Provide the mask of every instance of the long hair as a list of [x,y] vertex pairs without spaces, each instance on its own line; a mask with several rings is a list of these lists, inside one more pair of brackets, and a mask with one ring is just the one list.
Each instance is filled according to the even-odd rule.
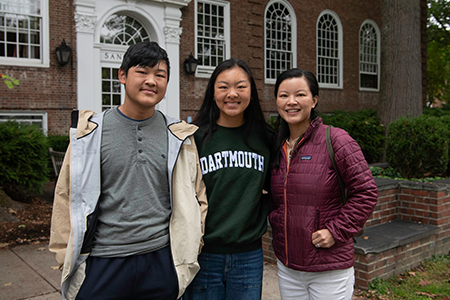
[[247,74],[251,87],[251,99],[248,106],[244,111],[244,122],[243,129],[244,141],[246,145],[252,148],[248,143],[249,134],[257,133],[270,150],[273,144],[270,139],[269,130],[262,111],[256,85],[251,70],[245,62],[241,60],[231,58],[220,63],[213,72],[208,83],[203,102],[198,113],[195,117],[193,123],[203,129],[202,142],[208,143],[212,136],[212,135],[217,128],[217,121],[220,115],[220,111],[214,100],[214,85],[219,74],[224,71],[237,67],[241,68]]
[[[292,68],[294,69],[287,70],[281,73],[277,78],[275,86],[274,93],[275,99],[277,99],[278,92],[280,84],[286,79],[297,78],[305,78],[312,95],[312,97],[319,96],[319,87],[318,82],[315,76],[312,72],[301,70],[302,69]],[[274,158],[272,162],[272,168],[277,169],[279,168],[281,156],[280,148],[281,148],[285,140],[290,137],[290,132],[289,127],[286,121],[279,115],[277,118],[275,125],[276,132],[278,133],[273,149],[272,154]],[[311,121],[318,116],[315,110],[316,106],[317,108],[318,102],[315,107],[311,109],[310,119]],[[294,152],[297,146],[294,145]]]

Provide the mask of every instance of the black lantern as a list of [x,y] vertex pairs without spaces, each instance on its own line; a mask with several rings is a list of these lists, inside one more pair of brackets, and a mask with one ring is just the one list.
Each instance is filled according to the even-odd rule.
[[63,40],[60,46],[57,47],[55,52],[56,52],[57,59],[60,65],[63,66],[67,64],[68,64],[69,61],[71,56],[72,51],[71,47],[67,45],[64,39]]
[[192,53],[191,52],[188,59],[186,59],[184,63],[186,71],[189,74],[194,74],[196,70],[196,68],[198,64],[198,60],[193,57]]

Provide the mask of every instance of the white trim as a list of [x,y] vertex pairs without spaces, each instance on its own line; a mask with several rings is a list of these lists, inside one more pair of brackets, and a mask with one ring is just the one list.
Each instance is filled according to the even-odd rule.
[[275,84],[276,79],[268,78],[266,77],[267,63],[267,57],[266,55],[267,51],[266,47],[267,43],[266,26],[267,22],[266,17],[267,11],[270,6],[276,3],[279,3],[285,6],[289,12],[291,16],[291,46],[292,62],[291,60],[292,68],[296,68],[297,66],[297,20],[296,16],[295,11],[289,2],[284,0],[272,0],[265,6],[264,17],[264,58],[264,80],[265,84]]
[[41,41],[41,59],[14,58],[0,57],[0,65],[14,66],[35,67],[39,67],[48,68],[50,65],[50,54],[49,21],[49,7],[48,0],[41,0],[41,16],[42,20]]
[[[230,19],[230,2],[221,0],[195,0],[194,7],[194,24],[195,22],[194,37],[195,57],[198,58],[198,46],[197,42],[198,38],[198,19],[197,21],[198,13],[197,9],[198,5],[198,2],[207,3],[224,7],[224,24],[225,46],[225,60],[231,57],[230,49],[231,49]],[[216,66],[204,66],[198,65],[196,70],[195,77],[200,78],[209,78],[213,72]]]
[[[376,22],[370,19],[367,19],[361,24],[360,29],[358,33],[359,49],[359,62],[358,66],[359,72],[359,87],[360,91],[379,91],[380,89],[380,74],[381,46],[381,32]],[[377,80],[378,80],[376,89],[372,88],[369,88],[361,87],[361,72],[360,68],[361,62],[361,52],[360,35],[362,27],[366,24],[369,24],[373,26],[375,30],[377,37],[377,46],[376,44],[377,50]]]
[[332,16],[335,20],[337,25],[338,31],[338,69],[339,67],[338,74],[338,84],[322,83],[319,81],[319,88],[326,88],[343,89],[343,29],[341,21],[338,15],[332,10],[327,9],[322,11],[317,19],[316,24],[316,75],[319,80],[319,60],[318,49],[319,45],[318,40],[318,29],[319,21],[323,15],[327,14]]
[[[9,111],[7,110],[3,110],[1,111],[0,112],[0,123],[6,122],[9,121],[14,121],[18,123],[37,123],[41,124],[41,128],[44,134],[47,135],[48,129],[48,113],[45,111],[17,111],[13,110]],[[27,119],[26,117],[30,117],[31,116],[36,116],[41,118],[39,119]],[[26,118],[20,119],[16,119],[13,117],[20,117],[24,117]],[[5,116],[9,117],[11,117],[7,119],[1,117]]]

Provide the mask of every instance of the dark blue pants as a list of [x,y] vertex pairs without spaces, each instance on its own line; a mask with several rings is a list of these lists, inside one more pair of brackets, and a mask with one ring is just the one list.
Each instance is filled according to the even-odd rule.
[[91,257],[87,259],[86,277],[77,296],[76,300],[124,300],[151,299],[160,300],[164,299],[171,300],[176,300],[178,293],[178,281],[171,254],[170,246],[168,246],[159,250],[145,254],[126,257],[111,258]]

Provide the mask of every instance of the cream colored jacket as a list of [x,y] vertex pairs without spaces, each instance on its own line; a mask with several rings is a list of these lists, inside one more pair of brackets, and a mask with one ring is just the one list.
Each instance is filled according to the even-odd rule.
[[[89,255],[90,246],[92,241],[92,235],[95,229],[90,226],[97,213],[96,209],[101,190],[100,161],[101,136],[103,120],[103,113],[97,115],[93,112],[84,110],[72,112],[72,125],[70,131],[70,145],[66,153],[61,171],[56,185],[52,219],[49,249],[54,253],[62,271],[62,299],[75,299],[85,277],[86,260]],[[196,259],[203,245],[202,239],[207,209],[206,189],[203,181],[193,134],[197,130],[196,126],[165,116],[168,133],[168,170],[172,212],[169,227],[171,249],[174,263],[178,277],[179,289],[179,299],[200,268]]]

